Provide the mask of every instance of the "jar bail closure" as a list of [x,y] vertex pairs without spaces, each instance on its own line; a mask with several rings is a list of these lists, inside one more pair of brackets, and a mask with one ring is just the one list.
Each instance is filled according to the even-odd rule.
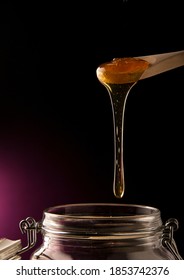
[[27,235],[27,246],[23,247],[18,253],[19,254],[21,254],[27,251],[32,248],[36,244],[37,240],[37,234],[40,230],[40,223],[36,222],[34,218],[30,217],[29,217],[25,219],[21,221],[20,220],[19,227],[20,229],[22,234],[26,233]]
[[175,259],[179,260],[183,260],[182,259],[179,253],[175,242],[173,237],[174,231],[178,230],[179,226],[178,220],[173,218],[169,218],[171,219],[167,220],[164,226],[162,238],[162,245],[168,249],[172,254],[173,256],[174,254]]

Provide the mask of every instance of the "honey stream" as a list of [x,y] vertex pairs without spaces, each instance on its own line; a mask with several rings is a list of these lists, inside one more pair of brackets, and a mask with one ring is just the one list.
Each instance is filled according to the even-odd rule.
[[149,64],[147,61],[141,59],[133,58],[116,58],[111,61],[106,63],[101,64],[97,69],[97,77],[100,82],[105,86],[109,93],[110,98],[112,107],[113,118],[114,134],[114,173],[113,192],[116,198],[122,198],[124,194],[125,190],[124,168],[123,153],[123,136],[124,118],[125,106],[127,97],[131,89],[137,82],[140,78],[145,70],[148,68]]

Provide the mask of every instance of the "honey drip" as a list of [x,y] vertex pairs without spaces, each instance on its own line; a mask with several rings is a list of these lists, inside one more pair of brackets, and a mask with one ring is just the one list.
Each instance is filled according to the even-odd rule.
[[148,62],[141,59],[133,58],[115,58],[110,62],[104,63],[100,65],[97,69],[97,76],[99,80],[107,89],[109,93],[110,98],[112,107],[113,118],[114,132],[114,173],[113,192],[116,198],[122,198],[124,194],[125,190],[124,168],[123,155],[123,138],[124,116],[125,106],[127,97],[131,89],[137,82],[140,78],[145,70],[148,68],[149,64]]

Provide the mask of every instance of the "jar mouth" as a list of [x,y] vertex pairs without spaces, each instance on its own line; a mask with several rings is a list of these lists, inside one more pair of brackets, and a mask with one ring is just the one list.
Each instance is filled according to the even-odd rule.
[[57,238],[68,238],[83,239],[85,238],[116,239],[142,237],[153,235],[161,230],[162,226],[162,223],[159,209],[150,206],[131,204],[96,203],[83,203],[81,204],[68,204],[51,207],[45,210],[41,227],[43,232],[57,236]]
[[43,213],[54,217],[55,216],[82,219],[86,219],[93,218],[102,219],[106,218],[111,219],[139,219],[160,215],[160,209],[151,206],[132,204],[126,204],[104,203],[79,203],[77,204],[67,204],[54,206],[46,209]]

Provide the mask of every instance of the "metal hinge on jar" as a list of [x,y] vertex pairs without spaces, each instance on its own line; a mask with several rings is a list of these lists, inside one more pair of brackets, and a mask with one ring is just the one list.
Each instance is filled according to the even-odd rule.
[[21,254],[27,251],[32,248],[36,244],[37,240],[37,234],[40,230],[40,224],[33,219],[32,217],[29,217],[24,220],[21,221],[19,225],[20,229],[23,234],[26,233],[27,235],[27,246],[23,247],[18,253],[19,254]]
[[168,220],[167,220],[164,226],[164,228],[162,238],[162,242],[163,246],[167,248],[172,254],[174,256],[176,260],[182,260],[182,258],[179,253],[175,242],[173,236],[174,231],[176,231],[178,229],[179,225],[178,221],[176,219],[172,218]]

